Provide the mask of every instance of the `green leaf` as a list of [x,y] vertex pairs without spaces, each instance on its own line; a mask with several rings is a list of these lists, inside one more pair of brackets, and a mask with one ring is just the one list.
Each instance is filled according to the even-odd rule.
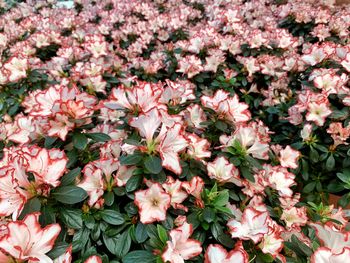
[[83,223],[82,218],[82,211],[79,209],[71,209],[67,208],[69,209],[61,209],[60,211],[60,215],[62,220],[64,224],[70,228],[77,229],[78,229],[82,228]]
[[131,192],[137,189],[141,183],[143,178],[141,175],[133,175],[127,182],[125,188],[127,192]]
[[136,240],[138,243],[142,243],[148,238],[147,229],[146,225],[145,225],[140,222],[138,222],[138,223],[135,230],[135,236]]
[[310,158],[312,162],[316,163],[319,159],[319,154],[312,146],[310,149]]
[[215,127],[219,130],[223,132],[226,132],[228,127],[227,123],[224,122],[219,120],[220,121],[215,122]]
[[55,259],[64,254],[69,246],[70,245],[64,242],[56,242],[54,248],[47,254],[50,258]]
[[338,204],[343,208],[345,208],[350,202],[350,193],[348,193],[344,195],[339,199]]
[[153,174],[157,174],[161,172],[162,168],[162,163],[160,158],[156,156],[147,156],[144,163],[145,167],[149,172]]
[[241,166],[240,169],[240,171],[243,176],[243,177],[252,182],[255,182],[254,176],[253,176],[252,172],[251,172],[249,167],[243,166]]
[[108,193],[104,194],[104,197],[105,205],[109,206],[113,205],[115,198],[114,193],[112,192],[107,192]]
[[150,251],[142,250],[136,250],[129,253],[123,258],[122,262],[125,263],[155,263],[156,261],[156,256],[151,253]]
[[85,135],[89,138],[97,142],[105,142],[111,140],[111,138],[108,134],[102,133],[86,133]]
[[228,205],[229,199],[229,194],[228,190],[224,190],[220,192],[219,193],[213,201],[212,203],[214,206],[218,206],[223,207],[221,206],[226,206],[227,203]]
[[80,174],[81,170],[81,168],[77,167],[79,168],[76,168],[72,170],[71,170],[61,178],[61,186],[65,186],[70,184],[74,182],[76,177]]
[[82,150],[86,148],[88,141],[88,140],[85,134],[81,133],[74,133],[73,136],[73,143],[74,147],[80,150]]
[[110,209],[106,209],[99,212],[99,215],[100,213],[102,219],[106,222],[112,225],[121,225],[125,223],[125,220],[123,215],[119,212]]
[[203,211],[203,220],[208,223],[210,223],[214,221],[216,217],[216,215],[214,209],[210,208],[211,207],[206,207]]
[[120,258],[121,258],[127,254],[130,249],[131,243],[131,238],[129,232],[130,231],[126,231],[122,233],[117,240],[115,254],[116,255]]
[[308,247],[305,243],[301,242],[295,235],[292,235],[291,240],[294,244],[296,244],[299,248],[306,256],[310,257],[313,253],[312,249]]
[[44,147],[48,149],[51,149],[52,145],[55,143],[58,138],[56,137],[45,137]]
[[79,187],[75,186],[63,186],[55,189],[56,190],[52,193],[52,197],[53,197],[58,201],[65,204],[73,204],[78,203],[86,199],[88,195],[87,194],[85,190]]
[[315,186],[316,186],[316,182],[312,182],[308,183],[303,189],[304,194],[305,193],[309,193],[314,190]]
[[157,228],[158,236],[163,243],[165,244],[168,240],[167,230],[163,227],[161,225],[157,225]]
[[335,167],[335,157],[334,159],[333,155],[330,155],[327,160],[326,163],[326,168],[329,172],[330,171]]
[[23,209],[20,215],[19,214],[19,219],[23,219],[26,215],[35,212],[39,212],[41,209],[41,204],[40,200],[36,197],[35,197],[31,199],[25,204]]
[[121,165],[135,165],[139,163],[143,158],[142,154],[138,153],[133,153],[135,154],[121,156],[119,159]]

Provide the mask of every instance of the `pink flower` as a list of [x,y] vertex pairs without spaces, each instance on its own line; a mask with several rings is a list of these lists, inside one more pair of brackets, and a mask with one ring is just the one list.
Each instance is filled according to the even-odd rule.
[[234,249],[229,252],[227,252],[225,248],[218,244],[210,244],[206,250],[204,263],[248,263],[249,261],[249,256],[245,250],[244,249],[241,242],[237,242]]
[[300,152],[293,149],[288,145],[286,148],[280,151],[280,156],[279,160],[281,164],[281,166],[288,168],[296,169],[298,166],[298,159],[300,156]]
[[199,160],[203,160],[205,158],[209,158],[211,155],[211,151],[209,150],[210,144],[207,139],[202,139],[202,138],[194,134],[190,134],[186,137],[189,139],[188,151],[187,152],[190,156],[192,158],[201,161]]
[[183,183],[179,180],[174,180],[172,177],[168,176],[167,181],[167,182],[162,185],[162,186],[167,193],[171,196],[171,206],[177,209],[183,209],[187,211],[186,207],[182,205],[182,203],[188,196],[188,194],[184,191],[183,187]]
[[234,133],[230,136],[222,135],[220,138],[220,142],[227,147],[234,146],[236,142],[239,142],[242,154],[250,154],[254,157],[258,159],[263,159],[267,160],[268,158],[269,144],[264,141],[258,127],[254,127],[250,122],[249,126],[243,125],[239,125]]
[[179,175],[182,171],[180,164],[180,159],[178,153],[184,150],[188,145],[187,141],[182,134],[183,134],[182,127],[180,124],[176,124],[169,129],[168,129],[161,141],[158,150],[160,154],[162,161],[162,165],[169,170]]
[[268,212],[260,212],[252,208],[246,208],[244,211],[240,222],[234,219],[230,219],[227,224],[230,230],[232,238],[238,238],[243,240],[247,240],[251,239],[254,243],[258,243],[262,239],[264,235],[268,233],[268,225],[267,221],[269,218]]
[[67,157],[66,157],[64,152],[57,149],[52,149],[48,150],[43,148],[36,147],[32,147],[31,150],[31,154],[32,156],[29,161],[28,171],[33,172],[35,178],[36,183],[41,184],[48,184],[56,188],[60,183],[59,179],[62,177],[66,170],[66,165],[68,161]]
[[139,131],[140,135],[146,139],[146,141],[148,148],[150,147],[153,142],[153,137],[156,131],[160,125],[161,123],[161,117],[158,110],[154,108],[145,114],[141,115],[138,117],[131,120],[130,125],[130,126],[134,127]]
[[203,106],[214,110],[218,114],[219,119],[223,119],[235,123],[245,122],[251,119],[251,115],[248,109],[248,105],[244,103],[239,102],[239,99],[237,95],[230,97],[228,92],[221,90],[217,90],[213,97],[205,96],[201,96],[201,102]]
[[16,220],[30,196],[27,192],[20,187],[16,178],[16,170],[8,166],[4,166],[0,168],[0,216],[8,216],[12,215],[12,219]]
[[183,225],[171,231],[170,232],[171,241],[167,241],[167,246],[165,250],[162,255],[162,259],[166,262],[175,263],[183,263],[187,260],[196,256],[200,254],[202,250],[200,242],[194,239],[189,238],[193,232],[192,225],[185,222]]
[[350,247],[344,247],[341,252],[337,253],[333,253],[331,249],[324,247],[319,247],[314,253],[311,257],[310,262],[313,263],[341,263],[348,262],[350,257]]
[[95,256],[91,256],[83,263],[102,263],[102,259],[98,256],[94,255]]
[[22,221],[9,222],[7,226],[8,232],[0,241],[0,248],[7,253],[19,260],[29,260],[29,262],[53,263],[52,259],[45,255],[48,252],[53,248],[55,241],[61,230],[61,227],[57,224],[51,224],[42,229],[39,223],[39,213],[28,214]]
[[277,257],[282,249],[284,240],[280,237],[282,229],[283,228],[276,225],[275,226],[269,227],[269,233],[265,234],[262,241],[259,245],[263,253],[267,254],[271,254],[273,257]]
[[7,62],[4,66],[5,69],[9,71],[9,81],[14,82],[26,77],[27,73],[28,65],[28,59],[24,58],[23,59],[15,57],[12,57],[11,59],[7,61]]
[[326,118],[332,113],[332,112],[327,105],[328,104],[323,103],[311,102],[308,105],[308,112],[306,116],[306,120],[310,121],[314,121],[316,125],[321,126],[323,126]]
[[[99,169],[98,165],[98,161],[96,161],[88,164],[84,167],[83,172],[84,176],[82,181],[77,184],[77,186],[82,188],[83,189],[88,193],[89,197],[88,204],[92,207],[99,199],[103,194],[105,189],[105,183],[103,177],[103,173],[102,169]],[[107,166],[106,168],[107,168],[111,166]]]
[[209,162],[207,165],[208,175],[209,177],[216,180],[221,183],[231,182],[237,185],[237,186],[241,186],[242,185],[241,180],[239,177],[239,170],[224,157],[222,155],[221,157],[217,157],[213,162]]
[[157,183],[150,185],[148,190],[140,190],[135,193],[135,199],[134,201],[137,207],[139,208],[140,220],[143,224],[148,224],[157,221],[162,221],[166,219],[166,210],[170,207],[171,199],[170,195],[163,190],[161,186]]
[[293,207],[289,208],[285,208],[281,216],[281,220],[283,220],[286,224],[286,226],[288,229],[293,228],[300,229],[300,226],[302,226],[306,224],[308,220],[307,214],[306,211],[306,207],[302,207],[298,208],[296,207]]

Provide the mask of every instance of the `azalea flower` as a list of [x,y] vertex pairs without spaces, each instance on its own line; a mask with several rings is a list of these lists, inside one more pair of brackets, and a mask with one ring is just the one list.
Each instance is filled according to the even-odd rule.
[[159,113],[157,109],[153,109],[145,115],[141,115],[137,118],[133,119],[130,123],[131,126],[137,128],[141,136],[145,137],[147,146],[145,147],[141,146],[141,150],[146,151],[151,154],[155,152],[159,153],[162,160],[162,166],[175,173],[176,174],[181,174],[182,170],[180,164],[180,160],[178,154],[186,148],[188,144],[187,141],[183,135],[183,131],[181,126],[179,123],[175,123],[172,127],[166,127],[165,123],[162,126],[158,136],[154,139],[154,135],[157,129],[160,125],[162,121]]
[[234,147],[238,144],[235,143],[238,142],[241,154],[246,155],[250,154],[254,157],[259,159],[263,159],[267,160],[268,158],[269,144],[264,142],[261,137],[262,137],[259,130],[257,130],[257,127],[254,127],[250,124],[249,126],[243,125],[238,126],[235,132],[230,136],[222,135],[220,138],[220,142],[226,147]]
[[41,149],[38,147],[31,147],[31,157],[28,163],[29,164],[27,170],[33,173],[37,184],[44,184],[42,183],[48,184],[56,188],[60,183],[59,179],[62,177],[66,170],[66,165],[68,161],[67,157],[66,157],[64,152],[57,149],[51,149],[49,150],[45,149]]
[[245,250],[244,249],[241,242],[237,242],[234,249],[229,252],[227,252],[225,248],[218,244],[210,244],[206,250],[204,263],[248,263],[249,261],[249,256]]
[[286,148],[280,151],[280,155],[279,160],[281,164],[281,166],[288,168],[296,169],[298,166],[298,159],[300,156],[300,152],[293,149],[288,145]]
[[217,113],[219,119],[227,120],[234,123],[239,123],[248,121],[251,117],[247,104],[239,102],[238,96],[236,95],[232,97],[229,96],[229,93],[222,90],[217,90],[213,97],[205,96],[201,96],[201,102],[203,106],[209,108],[213,110]]
[[5,69],[9,71],[9,81],[10,81],[14,82],[26,77],[27,75],[27,71],[29,67],[28,64],[28,59],[24,58],[12,57],[12,58],[8,60],[4,66]]
[[310,121],[314,121],[316,125],[321,126],[323,126],[325,122],[325,120],[332,112],[326,104],[322,103],[311,102],[308,106],[308,112],[306,116],[306,120]]
[[147,224],[158,221],[162,221],[166,219],[166,210],[170,207],[171,201],[171,196],[163,190],[161,186],[157,183],[153,183],[147,190],[140,190],[135,193],[135,201],[134,201],[136,205],[139,209],[140,220],[143,224]]
[[269,216],[268,212],[260,212],[252,208],[246,208],[243,213],[240,221],[236,221],[235,219],[230,219],[227,224],[232,238],[238,238],[243,240],[247,240],[251,239],[254,243],[258,243],[262,239],[264,235],[268,233],[268,222]]
[[321,240],[321,247],[318,248],[311,257],[311,263],[324,263],[333,262],[337,263],[346,262],[350,255],[350,232],[344,232],[340,231],[330,222],[322,226],[318,224],[312,223],[311,226],[315,228],[317,237]]
[[34,213],[26,216],[23,220],[19,221],[9,222],[7,226],[8,234],[0,240],[0,248],[7,253],[14,257],[15,259],[28,261],[32,263],[34,262],[53,263],[52,259],[45,254],[53,248],[56,239],[61,231],[61,227],[57,224],[51,224],[42,229],[39,223],[39,213]]
[[98,256],[94,255],[96,256],[91,256],[83,263],[102,263],[102,259]]
[[171,239],[170,241],[167,241],[167,245],[165,250],[162,255],[162,259],[166,262],[175,263],[183,263],[187,260],[192,258],[198,255],[202,252],[202,248],[200,242],[194,239],[189,238],[193,232],[192,225],[185,222],[183,225],[175,229],[171,230],[169,234]]
[[213,162],[209,162],[207,165],[208,174],[210,178],[214,179],[221,183],[231,182],[237,185],[238,186],[242,186],[241,181],[239,177],[239,170],[224,157],[220,156],[222,157],[217,157]]
[[293,207],[289,208],[285,208],[282,213],[281,218],[286,224],[286,227],[289,228],[300,229],[300,226],[302,226],[306,224],[308,220],[307,214],[306,212],[306,208],[304,207],[296,208],[298,207]]

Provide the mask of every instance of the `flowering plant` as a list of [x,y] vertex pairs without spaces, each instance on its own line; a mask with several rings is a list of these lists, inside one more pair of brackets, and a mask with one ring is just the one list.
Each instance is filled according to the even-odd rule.
[[[344,209],[350,202],[350,110],[349,80],[350,64],[349,25],[350,8],[336,6],[333,0],[251,0],[180,0],[107,1],[75,0],[73,8],[51,0],[20,3],[1,1],[0,8],[0,262],[110,263],[123,262],[165,263],[200,262],[211,263],[284,262],[347,262],[350,255],[348,221]],[[337,210],[329,201],[329,194],[336,194],[340,197]]]

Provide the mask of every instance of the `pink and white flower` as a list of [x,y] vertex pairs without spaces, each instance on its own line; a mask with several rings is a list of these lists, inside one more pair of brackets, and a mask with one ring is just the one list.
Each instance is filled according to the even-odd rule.
[[171,240],[167,241],[167,245],[165,250],[162,255],[162,259],[166,262],[175,263],[183,263],[187,260],[192,258],[198,255],[202,252],[202,248],[200,242],[194,239],[189,239],[193,232],[192,225],[185,222],[183,225],[177,228],[170,231],[170,236]]
[[163,190],[163,189],[158,183],[154,183],[146,190],[140,190],[135,193],[135,201],[134,201],[136,205],[139,209],[140,220],[143,224],[147,224],[158,221],[162,221],[166,219],[166,210],[170,207],[171,201],[171,196]]
[[39,223],[39,213],[28,214],[22,221],[9,222],[7,226],[8,232],[0,241],[0,248],[4,251],[12,256],[16,259],[34,262],[53,263],[52,259],[45,254],[53,248],[56,239],[61,231],[61,227],[57,224],[51,224],[42,229]]
[[204,263],[248,263],[249,261],[249,256],[245,250],[244,249],[241,242],[237,242],[234,249],[229,252],[227,252],[225,248],[218,244],[210,244],[206,250]]
[[251,239],[255,244],[262,240],[263,236],[268,233],[268,224],[269,216],[268,212],[260,212],[252,208],[246,208],[243,213],[240,222],[234,219],[230,219],[227,224],[232,238],[238,238],[243,240],[247,240]]

